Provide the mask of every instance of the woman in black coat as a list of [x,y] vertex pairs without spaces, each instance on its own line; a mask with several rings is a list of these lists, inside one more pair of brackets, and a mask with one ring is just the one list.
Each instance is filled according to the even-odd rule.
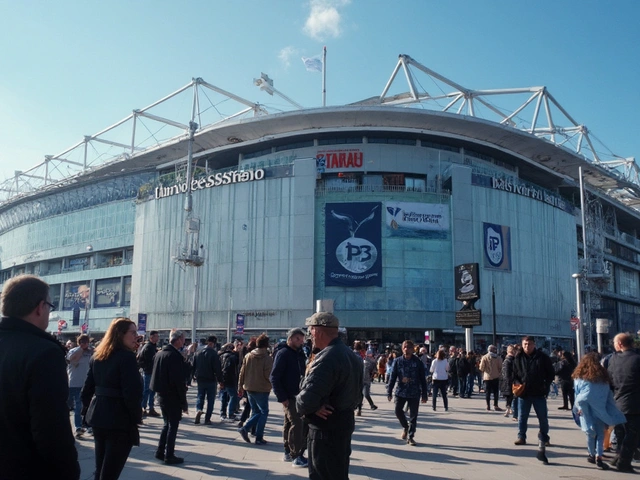
[[104,338],[96,349],[90,363],[90,368],[81,395],[84,409],[86,413],[86,421],[93,429],[95,444],[96,465],[95,480],[113,480],[118,479],[133,445],[139,445],[138,424],[142,422],[142,414],[141,405],[143,386],[134,351],[137,343],[137,331],[136,324],[127,318],[120,317],[113,320]]
[[573,409],[575,393],[572,374],[576,367],[576,363],[571,353],[565,350],[562,354],[561,360],[556,363],[554,367],[557,376],[562,390],[563,406],[557,408],[561,410],[566,410]]

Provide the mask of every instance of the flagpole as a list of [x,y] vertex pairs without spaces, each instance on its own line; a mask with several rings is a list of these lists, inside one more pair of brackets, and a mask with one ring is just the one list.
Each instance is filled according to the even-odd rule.
[[325,45],[323,48],[323,54],[322,71],[323,75],[322,86],[322,104],[324,108],[326,105],[326,56],[327,50]]

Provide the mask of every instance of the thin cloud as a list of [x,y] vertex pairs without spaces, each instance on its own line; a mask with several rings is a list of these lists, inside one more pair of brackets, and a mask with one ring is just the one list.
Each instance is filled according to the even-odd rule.
[[289,68],[291,62],[291,58],[298,55],[298,49],[292,46],[286,46],[280,50],[278,57],[280,61],[281,61],[285,68]]
[[311,0],[310,5],[311,9],[303,30],[309,36],[317,40],[323,40],[327,38],[336,38],[340,36],[342,32],[342,16],[339,10],[349,4],[351,0]]

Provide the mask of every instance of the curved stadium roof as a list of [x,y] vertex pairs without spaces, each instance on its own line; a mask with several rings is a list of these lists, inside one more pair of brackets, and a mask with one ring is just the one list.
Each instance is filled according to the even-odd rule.
[[[608,153],[606,157],[597,151],[586,127],[577,123],[544,87],[492,90],[469,90],[420,64],[407,55],[400,55],[398,62],[381,95],[345,106],[297,110],[270,114],[262,105],[250,102],[198,78],[169,95],[143,109],[137,110],[121,121],[81,141],[57,155],[45,157],[45,161],[0,183],[0,212],[27,198],[37,197],[82,183],[139,171],[145,171],[186,159],[189,126],[198,124],[194,139],[194,152],[197,156],[221,152],[241,146],[264,145],[294,137],[314,136],[324,131],[337,132],[403,131],[466,142],[520,158],[520,171],[526,173],[529,180],[545,185],[575,184],[580,166],[586,183],[635,216],[640,212],[640,186],[639,169],[633,158],[625,158]],[[171,101],[187,93],[194,95],[187,122],[180,122],[162,114]],[[404,73],[409,91],[393,95],[388,94],[399,81],[400,72]],[[418,74],[426,75],[440,93],[430,95],[421,85]],[[235,113],[224,113],[232,102],[241,109]],[[505,98],[511,107],[497,106]]]

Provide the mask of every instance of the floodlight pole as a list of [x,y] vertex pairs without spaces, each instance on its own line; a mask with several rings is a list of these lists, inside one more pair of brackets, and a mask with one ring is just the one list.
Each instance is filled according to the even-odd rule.
[[325,45],[323,48],[322,74],[323,76],[322,85],[322,104],[324,108],[326,105],[326,58],[327,50]]
[[582,358],[584,354],[584,332],[582,320],[581,303],[580,280],[582,278],[582,274],[576,273],[571,276],[575,279],[576,285],[576,315],[579,321],[577,330],[576,331],[576,349],[577,361],[579,362]]

